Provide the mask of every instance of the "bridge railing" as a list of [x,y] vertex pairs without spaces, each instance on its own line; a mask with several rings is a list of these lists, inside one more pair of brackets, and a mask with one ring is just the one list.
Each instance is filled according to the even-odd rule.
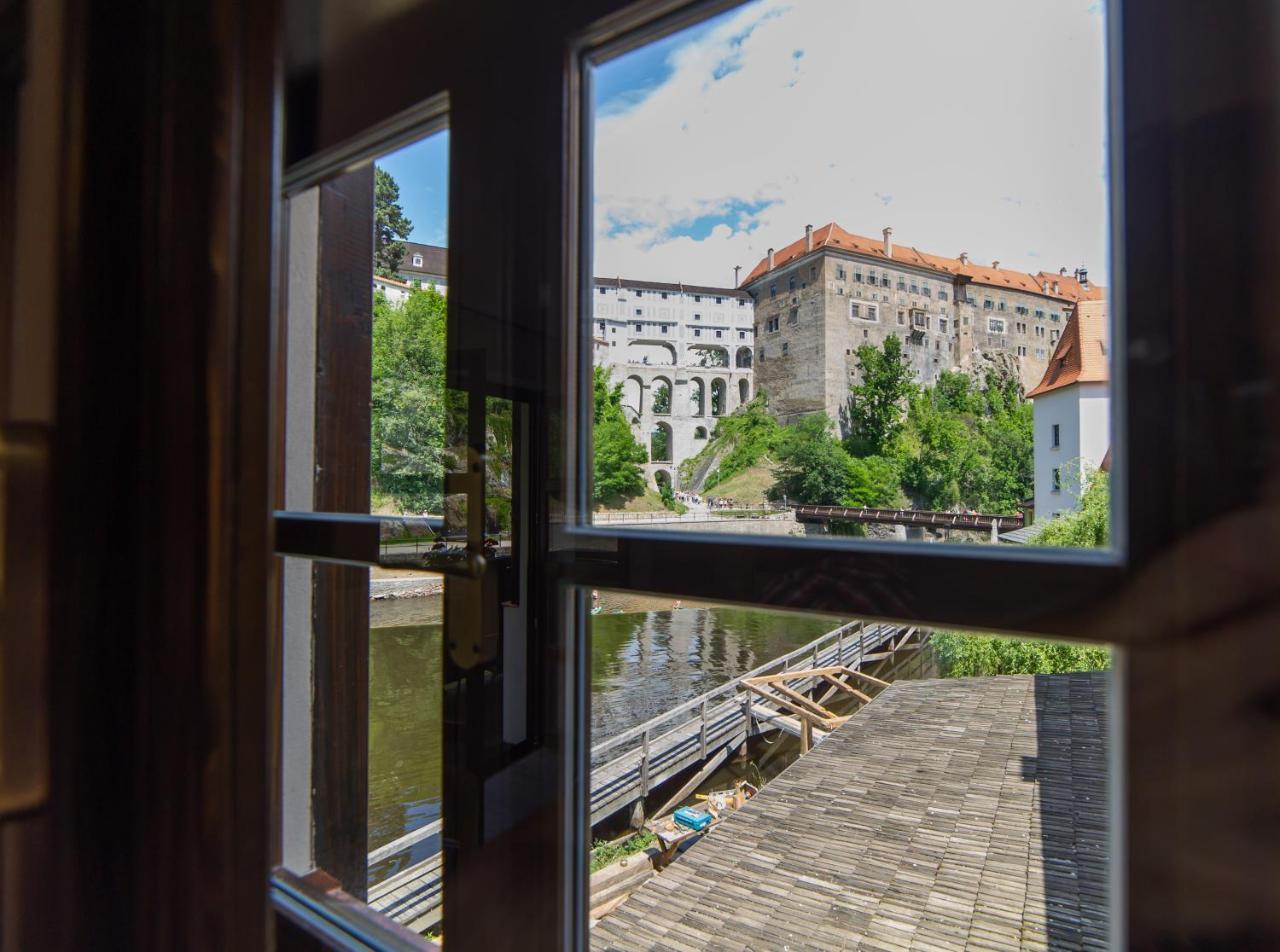
[[855,507],[827,506],[798,504],[791,506],[798,520],[845,520],[863,522],[944,528],[978,529],[989,530],[993,528],[999,531],[1021,528],[1025,523],[1025,516],[1021,514],[994,514]]
[[[804,658],[814,658],[832,645],[869,631],[861,620],[857,620],[838,627],[803,646],[769,661],[733,679],[705,694],[682,703],[647,721],[613,736],[592,747],[592,765],[602,760],[605,755],[638,742],[643,747],[647,739],[651,747],[652,741],[659,732],[668,733],[678,720],[683,724],[695,719],[710,721],[725,709],[741,703],[738,693],[740,683],[746,679],[765,675],[788,669],[797,661]],[[608,762],[614,762],[626,753],[619,753],[610,758]]]
[[684,512],[598,512],[593,514],[593,524],[598,525],[662,523],[683,522],[719,522],[768,519],[776,519],[784,517],[790,510],[782,507],[735,507],[730,509]]

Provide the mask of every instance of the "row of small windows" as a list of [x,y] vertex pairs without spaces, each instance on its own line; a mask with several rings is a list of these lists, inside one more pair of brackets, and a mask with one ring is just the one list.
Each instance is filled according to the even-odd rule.
[[[646,333],[644,323],[638,322],[634,324],[634,331],[637,335]],[[667,324],[662,324],[657,326],[659,335],[665,335],[669,333],[671,325]],[[723,339],[724,335],[723,329],[714,329],[711,336],[715,339]],[[693,338],[702,338],[703,328],[693,328]],[[747,331],[739,329],[738,334],[740,340],[745,340],[747,337]],[[605,329],[605,323],[599,322],[599,329],[603,333]]]
[[[692,294],[693,303],[702,303],[704,297],[709,297],[718,305],[724,303],[726,297],[718,295],[712,295]],[[669,292],[661,291],[656,292],[651,290],[649,294],[657,294],[661,300],[669,300]],[[646,293],[644,289],[628,289],[638,298],[642,298]],[[606,287],[598,287],[598,293],[605,296],[612,290],[619,290]],[[747,305],[747,299],[737,298],[737,306],[742,307]]]

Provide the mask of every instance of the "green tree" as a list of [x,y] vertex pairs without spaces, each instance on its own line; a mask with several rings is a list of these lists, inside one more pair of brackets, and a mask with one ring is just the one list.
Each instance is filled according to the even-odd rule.
[[392,306],[381,293],[374,297],[372,341],[372,478],[375,491],[391,495],[402,509],[413,511],[440,511],[443,495],[443,476],[450,459],[446,447],[445,354],[445,299],[433,290],[414,291],[401,306]]
[[405,217],[399,202],[399,187],[392,175],[381,167],[375,167],[375,240],[374,263],[375,273],[383,277],[396,277],[406,250],[402,240],[412,233],[412,222]]
[[1109,479],[1107,472],[1095,471],[1086,475],[1085,490],[1081,497],[1079,508],[1073,512],[1060,514],[1047,522],[1034,541],[1036,545],[1044,546],[1082,548],[1100,548],[1110,544],[1109,516],[1110,512]]
[[860,458],[852,458],[848,461],[846,487],[841,503],[846,506],[875,508],[896,506],[901,503],[900,474],[894,461],[877,455]]
[[857,350],[856,358],[862,382],[850,388],[849,414],[850,434],[846,443],[847,449],[855,456],[884,455],[902,428],[908,399],[917,389],[908,361],[902,351],[902,340],[894,334],[884,340],[881,350],[866,344]]
[[935,632],[929,640],[942,677],[967,677],[1021,674],[1049,674],[1108,669],[1111,665],[1110,651],[1107,647],[1041,640],[1011,639],[991,635],[956,632]]
[[943,372],[932,387],[922,388],[910,396],[904,425],[891,450],[903,476],[903,487],[921,508],[943,510],[958,506],[986,511],[1012,512],[1031,494],[1033,482],[1032,406],[1023,397],[1018,379],[989,371],[981,386],[962,372]]
[[832,422],[823,412],[806,416],[785,430],[777,451],[779,464],[776,474],[777,480],[770,492],[771,498],[784,498],[789,502],[819,505],[840,505],[846,496],[850,478],[850,457],[834,435]]
[[593,497],[596,502],[640,494],[645,488],[643,473],[638,464],[646,462],[648,458],[645,448],[636,441],[621,405],[622,384],[611,385],[607,369],[597,366],[593,372]]

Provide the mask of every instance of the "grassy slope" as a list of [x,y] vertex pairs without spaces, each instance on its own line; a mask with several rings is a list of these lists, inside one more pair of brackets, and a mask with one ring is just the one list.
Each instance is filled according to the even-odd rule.
[[596,511],[656,512],[666,511],[661,499],[655,490],[648,488],[644,494],[623,499],[616,498],[608,500],[596,506]]
[[766,492],[775,483],[774,463],[763,461],[724,481],[706,490],[706,495],[733,499],[744,505],[760,504],[766,501]]

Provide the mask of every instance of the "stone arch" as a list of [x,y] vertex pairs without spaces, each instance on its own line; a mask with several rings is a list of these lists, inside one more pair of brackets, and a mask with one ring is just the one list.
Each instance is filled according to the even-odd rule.
[[708,438],[708,433],[706,428],[701,426],[695,427],[694,436],[694,440],[704,440]]
[[691,415],[700,417],[706,415],[706,390],[704,381],[700,378],[695,377],[690,379],[689,394],[689,411]]
[[662,469],[654,471],[654,480],[655,486],[661,494],[664,485],[673,488],[670,472]]
[[743,378],[738,381],[739,399],[739,405],[744,405],[748,403],[750,399],[750,385],[747,379]]
[[736,353],[735,364],[737,368],[748,369],[752,367],[752,352],[750,347],[739,347]]
[[667,342],[649,341],[632,341],[627,344],[626,361],[631,364],[660,367],[677,365],[675,346]]
[[673,447],[672,430],[669,424],[660,421],[655,424],[650,434],[650,462],[672,462],[672,453]]
[[689,349],[689,358],[688,363],[692,366],[696,366],[716,368],[721,367],[725,368],[729,367],[729,352],[724,346],[711,344],[694,344]]
[[637,375],[625,377],[622,396],[622,406],[636,417],[642,415],[644,408],[644,401],[643,397],[644,385],[643,380]]
[[653,414],[668,415],[672,412],[673,389],[671,381],[664,377],[655,377],[650,387],[650,406]]
[[725,380],[721,378],[717,378],[712,381],[711,388],[711,411],[713,416],[720,416],[724,414],[727,408],[727,389]]

